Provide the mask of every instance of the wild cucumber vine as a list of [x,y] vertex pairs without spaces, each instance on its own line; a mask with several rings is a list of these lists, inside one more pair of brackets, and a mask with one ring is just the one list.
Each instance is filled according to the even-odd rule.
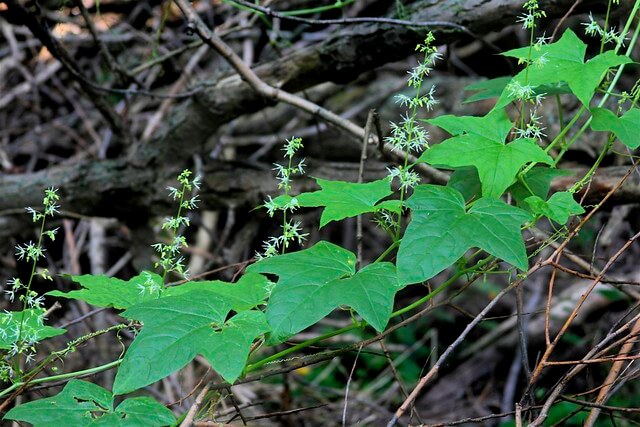
[[[49,426],[53,420],[85,426],[98,421],[112,425],[166,425],[176,423],[172,413],[150,398],[127,399],[114,409],[114,396],[130,393],[172,374],[201,354],[229,384],[255,369],[331,336],[368,325],[381,333],[392,319],[420,306],[464,274],[484,274],[500,259],[512,266],[508,272],[528,270],[528,257],[521,231],[545,217],[562,231],[570,216],[585,212],[573,195],[587,182],[616,139],[631,149],[640,147],[639,83],[630,92],[614,93],[623,66],[633,63],[628,54],[619,54],[640,7],[637,0],[621,34],[608,26],[608,14],[602,27],[591,15],[584,28],[587,35],[600,37],[600,53],[585,61],[586,45],[570,28],[554,43],[544,36],[536,38],[536,22],[545,15],[535,0],[527,0],[520,21],[530,37],[529,46],[503,53],[525,65],[514,77],[489,80],[469,87],[477,92],[469,101],[497,98],[494,108],[483,117],[444,115],[430,119],[420,119],[420,112],[431,110],[437,103],[434,86],[424,92],[422,83],[440,57],[431,34],[416,49],[423,58],[409,73],[408,85],[415,91],[412,96],[398,95],[399,105],[407,109],[399,123],[393,123],[386,141],[405,154],[405,162],[390,168],[388,178],[362,184],[316,178],[320,191],[292,195],[291,178],[304,172],[304,160],[293,161],[303,146],[301,138],[287,139],[284,149],[286,165],[275,165],[281,195],[263,202],[269,216],[282,214],[282,234],[266,240],[257,260],[236,283],[188,280],[179,286],[165,286],[168,273],[186,274],[179,250],[187,244],[179,229],[190,224],[183,212],[196,208],[197,198],[191,195],[200,183],[186,170],[178,178],[179,188],[168,188],[178,204],[177,214],[162,225],[172,234],[167,243],[154,244],[163,276],[146,271],[127,281],[101,276],[70,276],[82,288],[69,292],[51,291],[47,295],[82,300],[95,306],[115,308],[138,332],[123,358],[90,371],[95,372],[119,365],[112,392],[83,381],[72,380],[58,396],[24,404],[11,409],[4,418]],[[32,378],[21,366],[32,362],[36,342],[65,332],[44,325],[43,299],[31,290],[31,283],[43,251],[42,236],[55,237],[55,230],[45,231],[45,218],[56,213],[58,196],[54,189],[46,191],[43,213],[30,209],[34,222],[41,221],[39,242],[17,247],[18,256],[33,264],[27,285],[13,278],[6,292],[11,300],[20,293],[23,310],[0,315],[0,349],[5,351],[0,370],[2,381],[15,383],[0,394],[4,395]],[[303,244],[307,236],[300,223],[291,218],[297,209],[323,207],[320,226],[369,213],[392,238],[392,243],[374,262],[357,270],[355,254],[335,244],[323,240],[306,249],[290,252],[290,243]],[[609,132],[609,140],[592,169],[569,190],[548,195],[552,179],[567,172],[557,168],[559,160],[589,127],[593,130]],[[351,309],[354,324],[259,359],[259,348],[278,344],[318,322],[340,306]],[[428,281],[452,266],[450,277],[438,289],[393,313],[395,295],[404,287]],[[540,105],[547,96],[556,96],[562,130],[546,145]],[[408,154],[419,153],[418,163],[454,170],[447,185],[422,184]],[[574,95],[582,106],[566,124],[559,96]],[[424,123],[441,128],[452,136],[430,147]],[[583,113],[591,114],[586,124],[568,138]],[[619,97],[615,111],[604,107],[609,96]],[[597,107],[591,106],[595,94],[605,91]],[[636,23],[630,46],[636,43],[640,27]],[[73,377],[77,372],[48,378],[52,380]],[[619,72],[610,80],[610,71],[617,66]],[[278,276],[274,284],[265,275]],[[405,228],[401,222],[411,217]]]

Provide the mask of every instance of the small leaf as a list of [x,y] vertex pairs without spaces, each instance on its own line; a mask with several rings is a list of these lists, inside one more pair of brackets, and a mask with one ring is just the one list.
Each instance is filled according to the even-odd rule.
[[521,167],[530,162],[536,162],[552,164],[553,160],[537,145],[533,139],[519,139],[507,144],[476,135],[468,134],[448,139],[426,151],[419,159],[435,166],[455,167],[472,166],[476,167],[482,186],[482,193],[484,197],[500,197],[509,186],[513,183],[514,179]]
[[592,129],[598,131],[606,131],[613,132],[620,141],[631,149],[635,149],[640,147],[640,109],[636,108],[632,108],[623,115],[619,117],[609,110],[602,108],[593,108],[591,111],[593,118],[591,124]]
[[543,215],[562,225],[565,225],[571,215],[578,215],[585,212],[582,206],[578,203],[575,200],[572,193],[568,192],[557,192],[550,197],[547,201],[537,196],[531,196],[525,200],[534,213]]
[[320,179],[315,179],[322,190],[309,193],[302,193],[296,197],[300,206],[307,207],[325,207],[321,217],[320,228],[332,221],[337,221],[362,214],[377,211],[375,204],[384,198],[392,194],[390,187],[390,183],[388,179],[383,179],[367,183],[355,183],[340,181],[332,181]]
[[11,349],[12,345],[19,339],[35,342],[64,334],[67,330],[47,326],[42,323],[42,315],[45,313],[45,309],[28,309],[23,311],[13,312],[6,311],[0,313],[0,329],[4,332],[0,334],[0,349],[6,350]]
[[417,283],[430,279],[457,261],[470,248],[477,247],[524,270],[528,264],[526,251],[520,229],[521,224],[531,218],[525,211],[506,204],[498,199],[484,197],[476,201],[469,210],[465,210],[465,203],[461,194],[455,188],[431,185],[421,185],[416,188],[414,193],[408,201],[408,205],[412,210],[412,219],[407,228],[401,242],[398,253],[398,277],[401,284]]
[[400,200],[394,199],[392,200],[385,200],[375,205],[376,212],[383,210],[387,210],[397,214],[402,212],[403,206],[403,202]]
[[35,427],[46,427],[54,425],[64,425],[76,427],[92,426],[135,427],[160,427],[174,424],[176,420],[172,412],[163,405],[148,397],[139,397],[125,400],[113,411],[113,395],[102,387],[88,382],[71,379],[61,392],[54,396],[26,403],[15,407],[6,414],[4,419],[23,421],[30,423]]
[[572,176],[574,172],[566,170],[544,167],[533,167],[523,178],[526,184],[526,186],[519,180],[508,189],[516,201],[518,206],[524,208],[530,207],[524,200],[533,195],[546,199],[553,179],[563,176]]
[[143,272],[127,281],[116,278],[99,275],[91,275],[67,276],[72,280],[82,286],[82,289],[71,291],[66,293],[59,291],[50,291],[46,295],[82,300],[92,305],[100,307],[112,307],[118,309],[124,309],[147,300],[155,299],[159,296],[155,294],[143,291],[151,282],[159,288],[164,287],[162,283],[162,278],[157,274],[149,272]]
[[[466,86],[464,90],[477,90],[479,92],[470,96],[463,102],[464,104],[494,98],[499,98],[503,93],[506,87],[512,80],[512,76],[506,76],[487,80],[485,80]],[[542,84],[533,88],[533,95],[546,95],[567,94],[572,93],[568,85],[564,82],[553,82],[555,83]]]

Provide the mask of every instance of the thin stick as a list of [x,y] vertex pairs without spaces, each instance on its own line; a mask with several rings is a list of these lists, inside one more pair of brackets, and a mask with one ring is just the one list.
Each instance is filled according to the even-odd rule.
[[[193,24],[198,35],[206,44],[218,52],[236,71],[247,84],[258,93],[268,98],[286,103],[318,117],[353,136],[359,141],[364,139],[365,132],[363,128],[316,104],[304,98],[268,84],[261,80],[255,72],[248,66],[243,61],[219,36],[210,30],[187,0],[173,0],[188,20]],[[435,183],[444,183],[448,181],[449,175],[423,163],[417,163],[414,168]],[[406,153],[396,150],[391,144],[384,144],[383,148],[386,153],[404,162]],[[418,159],[410,154],[408,161],[416,164]],[[370,135],[373,143],[380,142],[376,136]]]
[[358,359],[360,353],[363,347],[364,346],[360,345],[353,364],[346,386],[345,392],[344,405],[343,413],[342,418],[342,427],[346,427],[346,422],[348,403],[348,398],[350,386],[354,373]]
[[[369,112],[365,127],[365,132],[362,147],[360,159],[358,178],[357,182],[360,184],[363,182],[364,168],[365,162],[367,159],[367,147],[371,132],[374,119],[375,110],[371,109]],[[356,231],[357,253],[357,267],[360,268],[362,267],[363,248],[362,244],[363,236],[363,232],[362,215],[358,215],[356,219]]]
[[206,396],[210,389],[211,385],[212,384],[208,383],[203,388],[196,398],[194,402],[190,408],[184,420],[180,425],[180,427],[188,427],[192,425],[195,417]]

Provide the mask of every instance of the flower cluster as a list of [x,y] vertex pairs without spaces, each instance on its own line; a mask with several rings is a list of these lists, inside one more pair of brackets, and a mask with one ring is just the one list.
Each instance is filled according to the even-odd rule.
[[405,153],[405,165],[397,167],[388,168],[390,180],[398,178],[400,187],[403,192],[419,184],[419,175],[412,170],[412,166],[407,163],[408,154],[417,153],[429,148],[429,135],[426,129],[418,123],[418,109],[423,108],[430,112],[438,102],[435,96],[435,86],[432,86],[425,94],[421,90],[423,82],[432,70],[437,60],[441,59],[441,55],[433,44],[435,39],[432,33],[428,33],[424,41],[416,46],[416,51],[424,55],[417,66],[409,71],[408,85],[416,90],[412,97],[402,94],[395,96],[396,100],[402,107],[407,107],[410,111],[405,112],[400,123],[391,122],[390,135],[384,138],[385,142],[390,145],[396,150]]
[[293,165],[293,157],[298,150],[303,147],[301,138],[297,137],[292,137],[291,139],[287,139],[283,148],[285,153],[285,157],[288,161],[288,165],[286,167],[279,164],[274,164],[278,182],[278,189],[284,189],[286,195],[291,190],[292,176],[304,174],[305,162],[304,164],[305,159],[300,160],[296,166]]
[[421,126],[416,123],[414,116],[406,115],[403,120],[399,125],[392,122],[390,123],[391,129],[391,135],[384,138],[384,141],[394,146],[398,150],[405,152],[419,152],[428,147],[428,132]]
[[184,258],[180,254],[181,249],[187,246],[186,238],[179,233],[179,229],[190,225],[190,220],[184,211],[189,211],[197,208],[198,197],[195,191],[199,189],[201,181],[199,175],[191,179],[192,172],[189,170],[184,170],[177,179],[181,187],[177,188],[168,186],[169,194],[174,200],[178,200],[179,207],[176,216],[166,218],[162,225],[162,229],[170,230],[172,235],[168,243],[157,243],[152,246],[159,255],[161,259],[154,264],[157,269],[160,265],[164,271],[163,280],[169,272],[175,272],[186,278],[188,274],[184,264]]
[[589,15],[589,22],[581,24],[585,27],[585,33],[590,36],[595,37],[599,37],[605,43],[613,43],[617,45],[624,45],[625,38],[625,34],[620,34],[616,31],[616,27],[612,27],[606,30],[596,21],[594,19],[591,13]]
[[[43,206],[43,210],[39,211],[27,206],[26,211],[31,215],[33,223],[39,223],[41,232],[37,244],[32,241],[25,244],[15,246],[15,253],[18,260],[33,263],[32,274],[26,284],[18,278],[11,278],[7,283],[4,292],[8,299],[12,302],[16,299],[16,295],[21,294],[18,298],[23,304],[24,308],[32,309],[41,307],[45,299],[30,289],[33,277],[36,273],[35,265],[44,255],[46,250],[43,246],[43,239],[47,236],[50,240],[54,241],[59,228],[45,230],[46,221],[47,217],[52,217],[60,211],[58,190],[54,188],[49,188],[44,191]],[[47,280],[53,280],[47,269],[43,269],[38,275]]]
[[530,118],[528,123],[526,123],[522,129],[519,128],[515,130],[516,138],[532,138],[540,140],[547,135],[543,132],[546,128],[541,126],[540,117],[536,116],[536,112],[535,110],[530,113]]
[[538,0],[529,0],[525,2],[523,7],[527,12],[518,17],[517,22],[522,23],[522,28],[526,30],[533,30],[535,27],[535,21],[541,18],[546,17],[546,13],[542,10],[539,9]]
[[293,213],[299,206],[297,198],[289,196],[293,176],[304,174],[305,163],[303,158],[295,166],[293,160],[295,155],[303,146],[301,137],[292,137],[291,139],[287,139],[283,148],[284,156],[287,161],[287,167],[279,164],[274,164],[278,181],[278,189],[284,190],[284,194],[279,196],[274,199],[269,195],[262,206],[266,208],[269,216],[273,217],[278,211],[283,213],[282,233],[278,236],[272,236],[263,242],[261,252],[256,252],[255,256],[258,260],[276,255],[280,253],[284,253],[289,246],[291,242],[296,242],[301,245],[306,239],[308,233],[302,233],[302,227],[299,221],[287,220],[287,212]]
[[58,190],[54,188],[49,188],[44,191],[43,207],[42,212],[31,207],[26,208],[27,213],[31,216],[33,222],[38,224],[40,231],[37,243],[31,242],[16,246],[15,251],[18,260],[31,263],[31,274],[26,282],[14,277],[7,281],[4,291],[6,297],[11,303],[18,299],[22,304],[22,311],[16,312],[6,311],[0,314],[0,339],[9,345],[8,349],[0,363],[0,380],[9,382],[16,374],[14,370],[16,365],[11,363],[11,359],[23,355],[25,363],[30,364],[34,359],[36,352],[36,345],[41,338],[40,332],[44,327],[44,297],[31,289],[34,277],[38,275],[47,280],[53,280],[47,268],[37,272],[37,263],[44,257],[45,249],[43,245],[45,237],[55,241],[58,228],[48,230],[45,228],[47,218],[52,217],[60,211]]

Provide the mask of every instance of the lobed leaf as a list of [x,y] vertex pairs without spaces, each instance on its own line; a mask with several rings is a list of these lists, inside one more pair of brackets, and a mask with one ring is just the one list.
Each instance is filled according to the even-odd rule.
[[534,196],[528,197],[525,201],[531,208],[534,213],[543,215],[562,225],[565,225],[571,215],[578,215],[584,213],[585,211],[581,205],[575,201],[573,194],[569,192],[558,192],[554,194],[546,201],[538,196]]
[[[584,106],[588,107],[593,95],[609,68],[623,64],[632,63],[631,59],[625,56],[619,55],[612,51],[607,51],[585,62],[586,44],[581,41],[571,29],[567,29],[559,40],[554,43],[531,49],[527,47],[511,50],[502,54],[527,61],[530,54],[533,64],[513,77],[512,82],[535,87],[562,82],[566,82],[571,90]],[[515,99],[509,92],[508,85],[497,102],[496,108],[502,108]]]
[[355,183],[340,181],[332,181],[317,178],[317,183],[323,189],[319,191],[299,194],[296,198],[301,207],[324,207],[320,222],[321,228],[332,221],[338,221],[346,218],[377,211],[376,203],[392,194],[389,179],[383,179],[366,183]]
[[533,139],[519,139],[507,144],[473,134],[467,134],[460,136],[452,137],[433,147],[424,153],[419,160],[435,166],[453,167],[473,166],[478,170],[483,196],[495,198],[500,197],[513,182],[521,167],[530,162],[552,164],[553,160],[537,145]]
[[626,112],[623,116],[619,117],[610,110],[603,108],[593,108],[591,111],[593,117],[591,123],[591,129],[598,131],[606,131],[613,132],[619,140],[629,148],[634,149],[640,147],[640,109],[636,108],[632,108]]
[[498,199],[484,197],[476,201],[470,209],[466,210],[464,200],[460,192],[453,188],[433,185],[421,185],[416,188],[414,193],[408,201],[408,205],[412,210],[412,219],[406,230],[398,251],[398,279],[401,284],[417,283],[430,279],[457,261],[470,248],[477,247],[524,270],[528,264],[526,251],[519,226],[531,218],[529,214],[518,208],[510,206]]
[[384,330],[391,314],[395,293],[402,288],[398,284],[395,268],[391,263],[376,263],[355,272],[355,254],[331,243],[323,241],[306,250],[265,259],[251,266],[250,271],[275,274],[279,279],[271,295],[266,312],[272,331],[270,343],[280,342],[312,325],[332,312],[336,308],[344,305],[352,308],[367,322],[379,331]]
[[260,274],[250,273],[246,273],[235,283],[230,283],[218,280],[214,281],[200,281],[188,282],[181,285],[167,288],[163,293],[162,297],[182,295],[188,292],[197,291],[205,291],[212,292],[222,297],[231,307],[234,311],[238,312],[252,309],[264,303],[273,284],[266,278]]
[[[143,321],[144,325],[127,351],[116,376],[113,389],[115,394],[124,394],[157,381],[182,368],[198,354],[205,356],[215,369],[226,381],[233,383],[240,374],[246,362],[249,348],[254,338],[267,331],[267,325],[262,312],[242,312],[225,322],[233,303],[214,291],[203,289],[142,303],[130,308],[121,315],[127,318]],[[251,341],[246,341],[251,335]]]
[[48,292],[46,295],[81,300],[98,307],[112,307],[118,309],[124,309],[147,300],[155,299],[158,296],[148,292],[144,292],[145,287],[152,283],[159,287],[163,287],[162,278],[158,275],[154,273],[145,271],[127,281],[112,277],[108,277],[104,275],[89,275],[67,276],[73,281],[81,285],[82,289],[72,291],[65,293],[57,290]]
[[69,381],[62,391],[54,396],[26,403],[15,407],[6,414],[4,419],[23,421],[30,423],[35,427],[46,427],[58,424],[77,427],[90,426],[104,426],[125,427],[162,426],[173,425],[176,420],[172,412],[163,405],[148,397],[138,397],[125,400],[114,410],[113,405],[114,397],[110,392],[99,386],[88,382],[73,379]]
[[505,140],[509,133],[513,125],[504,109],[495,109],[484,116],[466,116],[444,115],[431,119],[424,120],[432,125],[437,126],[445,130],[453,136],[457,136],[465,134],[470,134],[479,136],[496,141],[501,142]]
[[11,312],[8,311],[0,312],[0,349],[6,350],[11,349],[12,345],[19,339],[35,342],[64,334],[67,330],[44,325],[41,316],[45,313],[45,309],[26,309],[28,310]]

